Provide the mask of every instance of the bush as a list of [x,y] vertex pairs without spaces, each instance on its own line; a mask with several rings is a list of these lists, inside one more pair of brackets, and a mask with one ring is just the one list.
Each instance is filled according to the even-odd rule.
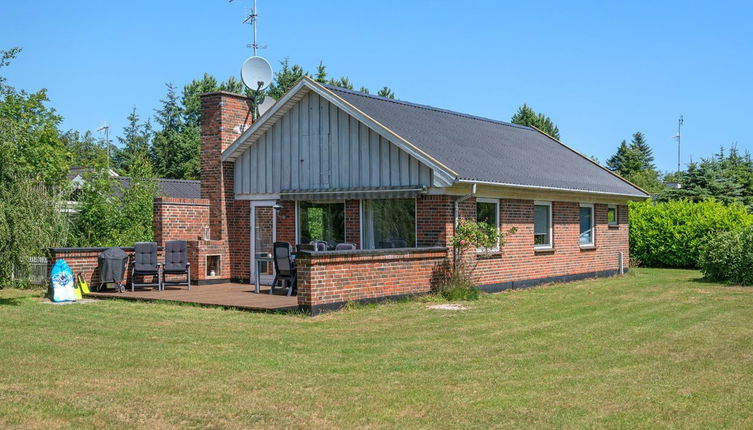
[[651,201],[630,203],[630,247],[631,257],[647,266],[662,267],[693,268],[699,267],[699,258],[702,246],[724,232],[737,231],[753,224],[753,217],[743,205],[736,203],[725,205],[711,199],[700,202],[692,202],[684,199],[659,203]]
[[464,300],[478,300],[480,293],[478,288],[468,277],[461,275],[455,275],[450,277],[440,284],[436,291],[440,296],[449,301]]
[[699,258],[699,264],[705,278],[714,281],[733,282],[742,285],[753,285],[753,225],[740,230],[721,233],[702,246]]

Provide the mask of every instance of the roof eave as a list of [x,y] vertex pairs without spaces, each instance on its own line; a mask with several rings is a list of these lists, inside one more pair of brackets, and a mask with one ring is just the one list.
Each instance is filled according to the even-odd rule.
[[502,187],[522,189],[536,191],[545,191],[566,192],[577,193],[587,195],[613,196],[614,197],[636,199],[645,199],[650,198],[650,195],[630,194],[599,191],[594,191],[578,189],[559,187],[542,186],[518,184],[468,179],[460,179],[456,182],[461,183],[476,184],[489,185]]

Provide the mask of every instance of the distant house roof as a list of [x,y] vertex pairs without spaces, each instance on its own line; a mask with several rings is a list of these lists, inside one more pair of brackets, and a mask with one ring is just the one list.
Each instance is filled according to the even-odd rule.
[[[200,181],[196,180],[184,180],[164,178],[156,178],[159,190],[159,195],[164,197],[200,199]],[[77,189],[82,187],[84,183],[84,178],[86,174],[95,172],[95,169],[86,167],[71,167],[67,176]],[[109,168],[108,175],[118,181],[123,188],[128,188],[130,185],[130,177],[120,176],[113,170]],[[115,194],[120,194],[116,190]]]
[[[196,199],[200,198],[200,181],[196,180],[184,180],[159,178],[156,179],[159,189],[160,196],[167,197],[179,198]],[[130,187],[130,178],[126,177],[120,176],[114,179],[120,182],[124,189]]]
[[603,193],[647,197],[645,192],[558,141],[533,128],[427,106],[372,95],[323,84],[327,90],[456,172],[459,180],[486,182],[503,185]]

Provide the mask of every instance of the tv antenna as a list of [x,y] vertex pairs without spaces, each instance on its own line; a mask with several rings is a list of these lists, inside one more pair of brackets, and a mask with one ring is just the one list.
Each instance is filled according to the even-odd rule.
[[[266,45],[260,45],[257,41],[257,26],[258,14],[256,4],[256,0],[253,0],[253,7],[246,18],[243,23],[252,25],[253,42],[246,46],[252,48],[252,56],[246,59],[243,64],[241,70],[241,80],[246,87],[253,93],[252,100],[253,107],[252,116],[252,120],[256,120],[264,112],[260,112],[260,107],[264,107],[264,111],[268,110],[275,101],[269,97],[264,95],[262,91],[266,89],[271,83],[273,78],[273,72],[271,66],[267,60],[261,56],[257,56],[257,50],[266,48]],[[231,3],[235,0],[229,0]]]
[[[260,45],[257,41],[257,26],[258,14],[256,4],[256,0],[253,0],[253,6],[242,23],[251,25],[252,29],[252,43],[245,46],[252,48],[252,55],[255,56],[257,55],[257,50],[267,48],[267,45]],[[229,0],[231,3],[237,0]]]
[[683,114],[682,116],[681,114],[678,120],[678,130],[677,135],[673,136],[673,138],[677,140],[677,172],[679,173],[680,169],[681,151],[681,128],[684,122]]
[[107,164],[108,172],[110,169],[110,147],[109,132],[110,128],[109,124],[105,121],[101,127],[97,129],[97,132],[104,132],[107,158]]

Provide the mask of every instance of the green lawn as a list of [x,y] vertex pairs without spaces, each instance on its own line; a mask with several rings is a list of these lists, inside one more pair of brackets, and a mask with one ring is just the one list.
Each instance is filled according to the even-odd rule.
[[260,314],[181,305],[115,301],[59,306],[40,303],[40,292],[0,289],[0,428],[353,428],[753,428],[753,290],[701,282],[698,271],[642,269],[621,278],[587,281],[484,296],[466,311],[429,310],[425,300],[355,308],[314,318],[297,315]]

